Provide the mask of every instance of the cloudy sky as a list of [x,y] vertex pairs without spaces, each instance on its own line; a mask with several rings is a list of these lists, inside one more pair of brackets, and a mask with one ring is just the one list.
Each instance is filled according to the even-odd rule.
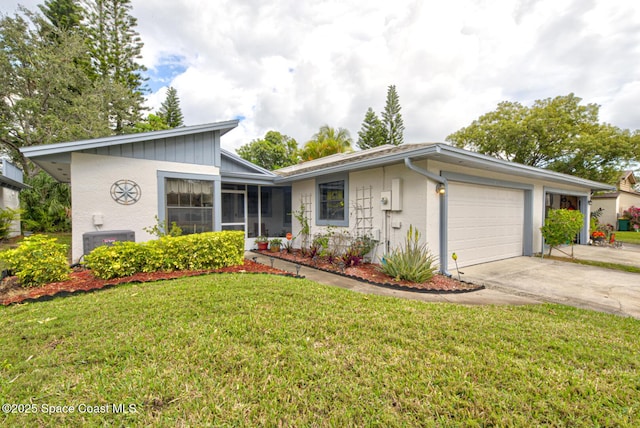
[[[169,85],[176,87],[187,126],[238,118],[241,125],[222,139],[224,148],[234,149],[274,129],[295,138],[301,146],[324,124],[348,129],[355,141],[368,106],[379,114],[383,110],[388,85],[397,85],[405,128],[405,142],[441,142],[450,134],[507,100],[530,105],[534,100],[574,93],[586,103],[601,104],[600,120],[623,128],[640,129],[640,4],[635,0],[341,0],[315,1],[295,0],[133,0],[133,14],[138,20],[138,30],[145,44],[142,63],[148,68],[149,86],[148,105],[157,110]],[[38,0],[3,0],[2,13],[13,13],[18,2],[34,10]]]

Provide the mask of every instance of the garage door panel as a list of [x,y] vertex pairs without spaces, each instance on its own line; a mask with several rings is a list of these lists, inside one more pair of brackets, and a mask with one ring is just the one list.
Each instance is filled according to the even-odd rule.
[[448,234],[449,256],[455,251],[458,256],[458,266],[464,266],[523,255],[524,205],[524,194],[522,190],[458,183],[449,183],[449,205]]

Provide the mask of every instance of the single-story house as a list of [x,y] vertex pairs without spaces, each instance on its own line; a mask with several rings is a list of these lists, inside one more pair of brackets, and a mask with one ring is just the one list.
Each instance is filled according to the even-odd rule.
[[592,195],[592,212],[602,208],[602,213],[599,218],[600,223],[613,225],[618,230],[618,219],[622,217],[624,212],[633,206],[640,207],[640,192],[636,191],[635,187],[638,183],[633,171],[629,170],[624,172],[620,177],[614,191],[600,193]]
[[23,148],[23,153],[58,180],[72,183],[73,259],[78,260],[91,248],[95,239],[108,242],[121,232],[126,232],[138,242],[155,238],[145,230],[156,223],[155,217],[177,223],[186,233],[214,230],[245,230],[247,249],[252,248],[256,236],[284,237],[288,231],[297,236],[301,226],[291,215],[302,206],[314,234],[331,228],[347,230],[356,234],[369,234],[380,242],[373,255],[378,260],[386,252],[402,244],[410,225],[419,230],[445,272],[452,252],[457,252],[459,266],[537,253],[544,249],[540,229],[548,209],[562,207],[569,199],[585,216],[585,223],[577,242],[588,244],[589,199],[593,191],[611,190],[611,186],[545,170],[508,162],[438,143],[386,146],[345,154],[339,154],[270,172],[252,164],[221,148],[219,139],[238,125],[237,120],[161,131]]
[[[0,176],[0,209],[11,209],[16,210],[20,208],[19,194],[21,190],[30,187],[23,183],[23,172],[9,161],[3,158],[2,163],[2,173]],[[20,219],[17,219],[12,222],[9,233],[9,237],[14,237],[21,234],[21,224]]]

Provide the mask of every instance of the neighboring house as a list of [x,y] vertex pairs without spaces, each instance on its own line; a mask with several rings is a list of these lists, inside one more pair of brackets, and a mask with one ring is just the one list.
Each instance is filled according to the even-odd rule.
[[134,231],[136,242],[153,239],[144,229],[155,224],[154,216],[176,222],[188,233],[210,230],[246,230],[246,248],[252,248],[257,235],[284,236],[289,232],[298,235],[301,226],[291,215],[303,205],[313,234],[328,230],[347,230],[353,234],[369,234],[380,241],[373,258],[378,261],[384,253],[402,244],[410,225],[418,229],[446,272],[451,253],[457,252],[459,266],[536,253],[544,250],[540,229],[548,209],[574,206],[586,215],[578,243],[588,243],[589,196],[593,191],[612,190],[611,186],[558,173],[504,161],[442,144],[409,144],[381,147],[345,154],[339,154],[270,172],[254,165],[220,148],[220,137],[238,125],[237,120],[162,131],[27,148],[23,149],[24,154],[60,181],[71,181],[73,208],[73,255],[76,260],[84,254],[83,236],[104,231],[105,243],[109,240],[109,231]]
[[[22,190],[29,187],[23,183],[23,171],[5,159],[2,159],[2,175],[0,175],[0,209],[12,209],[16,210],[20,208],[19,193]],[[14,237],[21,234],[21,224],[19,218],[13,222],[9,233],[9,237]]]
[[625,171],[621,176],[616,186],[615,191],[596,194],[592,196],[592,205],[591,210],[595,211],[601,208],[603,211],[599,218],[600,223],[613,225],[618,230],[618,224],[617,220],[623,215],[623,212],[632,206],[640,207],[640,193],[633,188],[638,184],[637,180],[632,171]]

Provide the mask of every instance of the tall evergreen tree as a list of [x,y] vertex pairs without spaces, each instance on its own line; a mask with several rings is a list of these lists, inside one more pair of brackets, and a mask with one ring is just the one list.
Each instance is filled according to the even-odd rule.
[[358,133],[359,138],[356,145],[362,150],[380,146],[386,144],[386,130],[382,122],[375,113],[370,106],[365,115],[361,130]]
[[86,58],[86,46],[81,34],[62,31],[49,23],[42,17],[22,8],[22,15],[0,18],[0,144],[2,151],[8,154],[29,174],[30,166],[20,151],[20,147],[68,141],[104,136],[111,133],[104,103],[105,97],[122,92],[118,86],[92,81],[78,64]]
[[385,107],[382,115],[383,119],[382,120],[386,134],[386,144],[399,145],[403,143],[403,135],[404,127],[401,113],[400,112],[401,108],[399,103],[399,99],[395,85],[390,85],[388,88]]
[[176,89],[172,87],[169,87],[166,92],[166,96],[165,100],[161,105],[158,115],[159,116],[164,119],[165,123],[171,128],[183,126],[183,115],[181,111],[180,104]]
[[83,8],[79,5],[78,0],[46,0],[43,5],[38,5],[38,7],[51,24],[62,31],[69,31],[80,28],[84,13]]
[[85,8],[87,15],[88,42],[92,60],[92,70],[96,79],[104,79],[115,82],[123,86],[128,91],[111,97],[106,101],[111,107],[110,118],[116,133],[122,133],[139,121],[143,107],[143,94],[147,91],[142,74],[147,68],[137,62],[141,57],[142,41],[135,29],[138,20],[130,14],[132,6],[130,0],[86,0]]

